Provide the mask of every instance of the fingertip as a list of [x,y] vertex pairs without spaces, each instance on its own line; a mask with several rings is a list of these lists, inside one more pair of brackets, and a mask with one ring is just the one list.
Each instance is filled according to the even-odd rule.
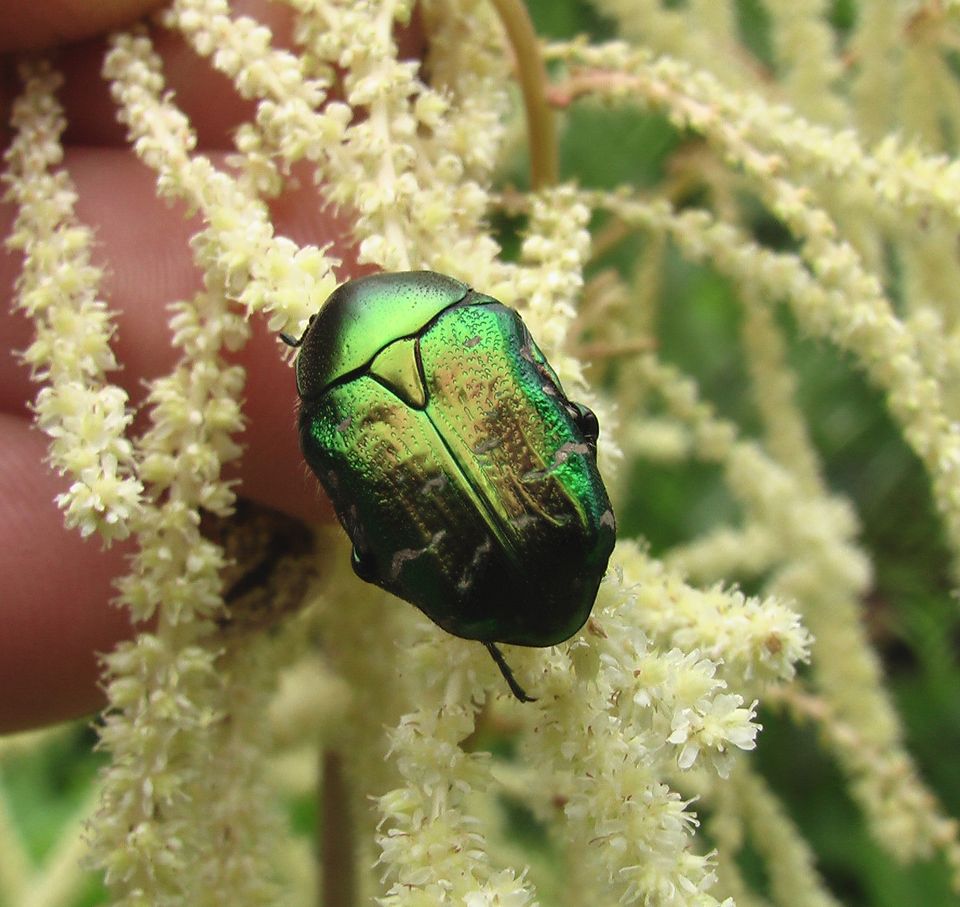
[[0,52],[19,50],[38,50],[57,45],[76,42],[111,29],[127,26],[163,4],[163,0],[99,0],[95,4],[85,0],[34,0],[28,3],[6,3],[3,15],[4,27],[0,34]]
[[126,613],[110,604],[116,595],[112,580],[121,573],[133,545],[121,543],[103,551],[95,538],[83,540],[77,532],[67,530],[53,498],[63,490],[63,482],[45,466],[46,441],[26,419],[0,414],[0,590],[0,691],[0,733],[59,722],[91,713],[103,704],[103,694],[98,685],[100,670],[97,653],[110,651],[118,641],[134,634]]

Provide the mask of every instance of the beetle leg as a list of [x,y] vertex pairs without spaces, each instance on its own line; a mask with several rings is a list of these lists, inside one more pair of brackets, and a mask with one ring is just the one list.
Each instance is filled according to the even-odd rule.
[[285,332],[280,332],[278,336],[283,343],[293,348],[299,348],[302,344],[317,314],[310,315],[308,322],[307,327],[299,338],[296,338]]
[[537,701],[535,697],[530,697],[523,689],[515,678],[503,655],[493,642],[484,642],[485,646],[495,662],[502,674],[514,696],[521,702],[533,702]]

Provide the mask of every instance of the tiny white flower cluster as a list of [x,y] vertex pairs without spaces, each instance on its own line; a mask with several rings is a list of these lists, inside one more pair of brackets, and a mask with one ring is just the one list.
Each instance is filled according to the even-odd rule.
[[[579,200],[572,186],[564,186],[546,192],[532,201],[528,229],[521,251],[524,267],[517,269],[514,292],[518,300],[524,302],[524,314],[547,357],[553,364],[563,360],[564,348],[575,317],[575,301],[583,286],[583,269],[590,252],[591,240],[587,228],[591,210]],[[572,371],[559,367],[564,378],[580,379],[579,370]]]
[[104,74],[112,79],[111,88],[138,155],[158,173],[158,189],[163,195],[179,196],[202,211],[208,226],[195,239],[193,247],[202,264],[222,274],[225,292],[238,299],[249,310],[269,313],[271,330],[290,329],[299,337],[308,320],[335,288],[336,282],[331,270],[333,262],[315,247],[299,247],[289,239],[275,236],[265,203],[251,192],[251,186],[216,168],[206,156],[189,153],[196,141],[185,115],[162,94],[164,85],[160,59],[146,35],[117,35],[104,62]]
[[[816,259],[818,274],[813,276],[798,256],[775,252],[757,245],[734,226],[717,221],[705,210],[677,213],[665,202],[648,203],[621,195],[603,196],[595,193],[590,196],[629,221],[665,231],[695,260],[709,260],[717,267],[771,299],[783,294],[805,327],[817,336],[828,336],[840,346],[856,354],[871,378],[887,392],[891,411],[903,424],[905,438],[925,462],[933,478],[936,501],[944,516],[946,531],[957,538],[956,550],[960,550],[960,490],[960,429],[947,413],[945,398],[938,382],[927,372],[916,340],[893,311],[874,279],[862,270],[851,247],[832,243],[832,226],[817,241],[825,244],[824,256]],[[802,219],[807,208],[798,198],[794,213]]]
[[7,246],[26,255],[23,270],[17,284],[17,306],[36,322],[36,338],[23,355],[36,380],[47,382],[34,402],[38,426],[51,438],[50,465],[70,479],[70,487],[55,500],[65,513],[66,525],[88,537],[97,531],[106,542],[127,537],[139,507],[142,488],[134,473],[134,449],[125,435],[132,418],[125,391],[108,383],[106,375],[118,367],[109,343],[114,330],[104,302],[96,297],[102,272],[89,261],[94,234],[77,221],[74,209],[76,194],[65,169],[54,169],[63,161],[59,137],[66,124],[54,93],[63,79],[45,63],[23,65],[24,91],[14,106],[12,123],[19,130],[5,155],[8,167],[4,180],[8,185],[7,198],[20,206]]
[[[590,887],[579,894],[584,898],[596,897],[598,879],[606,879],[609,893],[629,903],[643,894],[665,904],[718,904],[707,892],[715,879],[710,860],[690,849],[696,820],[682,796],[662,780],[707,762],[717,779],[728,776],[737,752],[753,749],[758,729],[753,709],[739,694],[727,691],[728,682],[742,684],[747,676],[790,677],[794,659],[806,658],[810,639],[791,612],[775,603],[756,603],[715,590],[707,594],[687,586],[634,546],[619,546],[613,560],[614,577],[604,583],[586,631],[567,647],[521,658],[517,649],[510,656],[540,697],[536,706],[503,703],[520,727],[520,752],[531,773],[514,791],[586,865]],[[383,861],[397,882],[387,903],[416,903],[425,883],[439,893],[450,872],[427,869],[440,858],[419,841],[452,840],[454,817],[471,806],[473,795],[491,787],[499,770],[487,758],[465,753],[455,744],[473,730],[473,716],[458,705],[468,688],[480,692],[477,655],[464,662],[456,650],[439,659],[441,651],[427,640],[405,648],[406,669],[420,681],[418,697],[441,695],[446,705],[426,706],[404,717],[393,737],[393,756],[406,783],[378,801],[384,825]],[[662,617],[675,611],[687,630],[684,649],[657,644],[641,629],[648,606]],[[464,845],[472,875],[491,871],[479,826],[459,815],[475,837],[472,851]],[[743,636],[742,654],[728,665],[705,656],[718,637]],[[697,620],[684,621],[700,609],[708,613]],[[493,676],[493,665],[485,665],[484,675]],[[401,898],[403,879],[411,889]],[[748,640],[767,640],[752,647]]]
[[591,251],[591,239],[588,229],[590,210],[573,186],[560,186],[531,196],[529,207],[529,221],[522,245],[520,267],[502,268],[506,288],[500,294],[504,302],[518,306],[533,335],[559,377],[568,396],[586,403],[594,412],[604,431],[604,441],[598,453],[601,474],[613,474],[619,450],[612,430],[616,424],[615,409],[586,382],[581,361],[567,349],[575,324],[577,299],[584,286],[583,271]]
[[760,599],[746,596],[738,590],[726,590],[719,586],[706,590],[692,589],[658,562],[646,556],[635,545],[624,543],[619,546],[617,565],[623,572],[623,580],[635,601],[635,619],[637,624],[658,647],[687,651],[698,650],[716,662],[722,675],[739,685],[755,679],[763,683],[792,680],[798,663],[808,658],[811,639],[795,611],[773,598]]
[[406,785],[384,795],[377,802],[387,828],[378,837],[387,881],[392,883],[385,896],[377,900],[383,907],[466,903],[527,906],[535,900],[522,875],[507,869],[496,870],[490,863],[484,837],[464,807],[467,795],[490,784],[486,754],[466,754],[458,744],[473,728],[472,711],[459,704],[437,708],[424,708],[406,716],[391,736],[391,753]]
[[696,575],[709,578],[748,566],[773,575],[766,588],[783,598],[798,602],[817,642],[813,661],[814,679],[835,710],[817,715],[827,726],[834,753],[855,780],[853,790],[878,834],[886,838],[891,825],[909,825],[912,834],[900,837],[893,851],[902,859],[917,859],[939,846],[952,866],[960,866],[960,848],[953,834],[944,833],[953,821],[944,816],[934,796],[926,789],[903,744],[903,733],[895,709],[883,685],[878,660],[866,638],[856,603],[870,582],[870,563],[852,541],[858,527],[848,504],[805,482],[768,458],[756,444],[738,440],[731,424],[717,419],[709,406],[699,400],[694,385],[674,370],[649,356],[637,359],[637,372],[662,396],[672,414],[691,429],[697,456],[724,464],[728,486],[744,508],[746,525],[740,539],[763,532],[763,556],[758,562],[745,559],[734,550],[732,560],[709,562],[729,548],[729,537],[708,535],[703,544],[674,549],[669,560],[682,569],[700,569]]

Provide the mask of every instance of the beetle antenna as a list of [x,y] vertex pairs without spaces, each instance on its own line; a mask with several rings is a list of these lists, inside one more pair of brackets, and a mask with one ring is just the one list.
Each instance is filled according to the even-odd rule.
[[537,699],[528,695],[516,680],[509,666],[506,662],[503,655],[493,642],[484,642],[485,646],[502,674],[514,696],[521,702],[535,702]]

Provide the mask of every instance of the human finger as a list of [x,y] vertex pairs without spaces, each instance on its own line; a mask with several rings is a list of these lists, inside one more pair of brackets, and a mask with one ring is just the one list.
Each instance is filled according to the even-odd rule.
[[129,25],[162,4],[165,0],[99,0],[95,4],[85,0],[31,0],[31,2],[6,4],[3,15],[4,27],[0,34],[0,53],[18,50],[35,50],[76,41],[113,29]]
[[[95,652],[108,651],[131,630],[123,614],[110,606],[113,579],[125,570],[121,547],[102,551],[94,540],[82,541],[76,532],[67,530],[53,498],[67,486],[45,463],[46,439],[32,428],[28,403],[37,389],[12,351],[27,346],[33,330],[25,317],[0,305],[0,332],[5,348],[0,357],[0,408],[4,413],[0,439],[0,601],[0,687],[6,691],[0,711],[0,731],[82,715],[100,705]],[[104,294],[117,314],[116,352],[124,368],[113,376],[127,389],[133,402],[142,405],[147,381],[169,372],[179,355],[170,342],[168,302],[189,297],[202,283],[189,255],[188,238],[200,225],[183,219],[181,211],[156,201],[153,175],[128,152],[112,151],[108,163],[98,151],[73,151],[66,161],[79,194],[77,215],[96,230],[95,257],[104,268]],[[247,449],[238,467],[226,475],[240,477],[239,493],[312,523],[331,516],[314,478],[304,468],[296,441],[294,373],[281,356],[281,347],[260,318],[252,318],[253,338],[238,358],[247,370],[245,411],[248,421],[239,438]],[[278,229],[297,239],[334,243],[350,263],[340,274],[347,277],[354,268],[346,240],[347,226],[322,209],[321,199],[307,182],[277,207],[274,216]],[[0,286],[10,284],[20,263],[14,255],[0,255]]]
[[0,733],[45,724],[88,713],[99,704],[97,652],[109,651],[117,640],[132,632],[126,613],[108,604],[115,595],[111,581],[124,570],[124,556],[132,550],[130,545],[116,545],[102,552],[95,539],[82,540],[78,533],[65,531],[54,497],[63,487],[58,477],[41,466],[46,450],[45,439],[22,417],[0,413],[0,586],[0,690]]

